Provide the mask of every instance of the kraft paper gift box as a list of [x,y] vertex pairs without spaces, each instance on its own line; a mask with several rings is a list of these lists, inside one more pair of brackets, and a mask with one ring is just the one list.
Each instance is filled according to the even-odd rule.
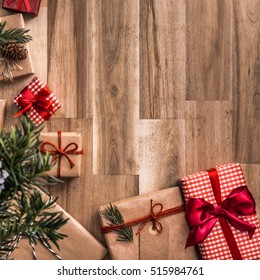
[[6,100],[0,99],[0,131],[1,131],[3,126],[4,120],[5,111],[6,107]]
[[3,3],[2,7],[5,9],[19,12],[29,14],[35,16],[37,16],[39,12],[41,1],[42,0],[4,0]]
[[[17,61],[17,63],[21,68],[22,69],[17,69],[12,71],[12,74],[13,78],[22,76],[35,73],[34,72],[34,70],[33,66],[30,52],[28,43],[22,45],[27,49],[27,57],[25,60]],[[20,14],[17,14],[8,16],[2,17],[0,17],[0,22],[6,22],[6,24],[5,29],[14,28],[24,28],[25,26],[24,20],[22,15]],[[1,62],[0,65],[0,81],[5,79],[4,78],[2,74],[5,66],[5,62]]]
[[79,177],[81,173],[81,166],[83,150],[82,149],[82,137],[80,133],[74,132],[63,132],[60,131],[56,132],[48,132],[40,134],[40,141],[42,141],[41,148],[41,152],[48,152],[53,155],[53,159],[58,160],[54,168],[47,173],[50,175],[61,177]]
[[[58,205],[56,205],[53,211],[59,211],[63,212],[65,218],[69,218],[67,224],[60,229],[61,233],[66,234],[68,237],[61,240],[58,243],[60,247],[60,252],[54,245],[52,248],[56,254],[64,260],[99,260],[104,258],[107,253],[107,249],[93,236],[79,223]],[[31,246],[29,245],[29,241],[25,238],[20,241],[17,248],[13,252],[10,257],[16,260],[29,260],[33,259],[32,250]],[[55,260],[58,258],[53,254],[48,249],[38,242],[35,248],[36,255],[38,260]]]
[[202,171],[185,177],[181,179],[182,189],[186,203],[186,219],[191,229],[190,233],[187,240],[187,246],[198,244],[201,254],[204,259],[216,259],[227,260],[234,259],[238,260],[245,259],[249,259],[256,260],[260,259],[260,229],[259,224],[255,210],[255,204],[254,199],[247,187],[240,164],[236,163],[231,163],[217,166],[208,170]]
[[[159,259],[198,259],[194,248],[189,248],[185,250],[185,235],[188,234],[188,228],[185,221],[184,214],[183,202],[180,191],[178,187],[169,188],[149,194],[138,196],[112,203],[112,205],[117,207],[123,217],[125,223],[133,221],[139,220],[145,216],[143,220],[137,224],[131,226],[133,241],[127,242],[117,241],[118,237],[117,232],[113,231],[104,232],[109,228],[109,223],[102,213],[109,205],[105,205],[100,208],[101,231],[103,232],[112,259],[118,260]],[[157,217],[154,223],[150,219],[152,210]],[[167,216],[166,212],[173,213]],[[140,234],[136,235],[137,231]]]

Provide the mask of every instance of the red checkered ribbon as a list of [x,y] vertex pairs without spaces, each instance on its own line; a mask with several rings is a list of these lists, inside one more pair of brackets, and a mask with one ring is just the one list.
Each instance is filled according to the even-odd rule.
[[17,3],[17,7],[16,8],[17,10],[21,10],[23,5],[24,4],[26,11],[29,12],[31,11],[31,8],[29,0],[9,0],[8,2],[7,0],[7,5],[9,6],[15,3]]
[[28,111],[28,117],[37,125],[38,125],[45,121],[50,119],[50,118],[61,106],[61,105],[57,98],[47,86],[41,81],[36,77],[35,77],[29,85],[24,89],[21,92],[14,100],[14,103],[22,110],[13,116],[18,117]]
[[[224,216],[218,216],[215,225],[204,240],[198,243],[198,246],[203,259],[231,260],[237,257],[232,254],[229,244],[233,249],[237,246],[242,259],[259,260],[260,258],[260,227],[256,214],[244,215],[237,215],[239,213],[236,213],[237,218],[238,218],[249,224],[255,226],[255,231],[253,236],[250,240],[248,231],[242,231],[230,224]],[[200,198],[211,204],[214,208],[217,214],[220,209],[218,200],[221,199],[221,205],[229,205],[223,202],[228,199],[232,192],[238,189],[235,193],[232,194],[236,195],[243,189],[239,186],[246,186],[246,184],[240,164],[236,163],[218,165],[215,169],[217,171],[219,183],[221,187],[216,193],[213,187],[211,186],[215,184],[210,176],[208,171],[202,171],[185,177],[181,179],[183,193],[186,203],[192,198]],[[228,235],[233,237],[233,240],[227,241],[226,232],[229,232]],[[243,190],[242,194],[246,194],[245,199],[247,196],[247,191]],[[219,220],[224,220],[224,223]]]

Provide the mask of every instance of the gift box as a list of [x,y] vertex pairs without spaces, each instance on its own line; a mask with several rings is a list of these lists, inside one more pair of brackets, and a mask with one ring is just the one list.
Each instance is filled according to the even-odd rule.
[[[12,78],[18,77],[34,73],[34,69],[33,66],[30,52],[28,43],[22,45],[24,46],[24,47],[27,51],[27,58],[23,60],[17,61],[16,64],[20,67],[15,67],[15,69],[11,71]],[[24,20],[22,15],[20,14],[16,14],[14,15],[6,16],[0,18],[0,22],[6,22],[6,24],[5,29],[14,28],[24,28],[25,26]],[[5,75],[3,75],[3,73],[6,67],[6,65],[2,57],[2,60],[0,64],[0,71],[1,75],[0,76],[0,80],[5,80]]]
[[[54,260],[58,259],[69,260],[96,260],[103,259],[107,253],[107,249],[96,239],[80,224],[58,205],[56,204],[55,208],[52,210],[57,212],[59,211],[63,212],[64,217],[69,219],[66,225],[61,228],[60,232],[69,236],[58,242],[60,249],[59,251],[53,244],[52,250],[38,242],[34,248],[37,260]],[[27,238],[23,238],[19,243],[17,247],[11,255],[10,258],[17,260],[29,260],[33,259],[33,253],[32,248]]]
[[41,1],[42,0],[4,0],[3,2],[3,6],[2,6],[4,9],[11,10],[32,15],[37,16],[39,12]]
[[[101,223],[101,230],[103,234],[112,259],[121,260],[130,259],[128,260],[149,259],[198,259],[193,247],[185,250],[185,233],[188,233],[188,228],[185,222],[183,201],[178,187],[173,187],[149,194],[134,197],[102,206],[99,211]],[[107,217],[112,217],[111,219],[118,222],[112,224]]]
[[2,130],[3,125],[4,121],[4,117],[6,105],[6,100],[0,99],[0,130]]
[[59,177],[79,177],[81,172],[81,166],[83,150],[82,149],[82,137],[80,133],[74,132],[63,132],[59,131],[57,132],[48,132],[40,134],[40,141],[42,141],[40,148],[43,153],[49,152],[53,157],[53,161],[57,161],[57,163],[53,169],[48,172],[48,174]]
[[48,87],[48,86],[36,77],[35,77],[28,86],[27,86],[14,98],[13,102],[20,108],[20,112],[13,116],[17,117],[25,113],[28,113],[28,118],[38,126],[45,121],[49,120],[61,106],[60,102],[54,94]]
[[197,244],[204,259],[218,259],[225,260],[236,259],[234,260],[249,259],[256,260],[260,259],[260,229],[259,224],[255,210],[255,201],[246,184],[240,164],[235,163],[216,166],[208,170],[199,172],[181,179],[181,183],[182,189],[186,203],[186,220],[191,229],[186,246],[191,246]]

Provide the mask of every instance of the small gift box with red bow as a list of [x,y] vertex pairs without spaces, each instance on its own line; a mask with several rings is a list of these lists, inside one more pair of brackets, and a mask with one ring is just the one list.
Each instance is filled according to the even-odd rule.
[[23,89],[20,93],[13,101],[20,109],[18,113],[13,116],[17,117],[25,113],[28,113],[28,118],[38,126],[45,121],[49,120],[52,115],[61,107],[61,105],[58,99],[46,85],[42,81],[35,77],[30,84]]
[[40,139],[42,143],[40,147],[42,153],[49,153],[53,156],[53,160],[56,164],[52,170],[47,173],[50,175],[61,177],[79,177],[81,173],[81,166],[83,150],[82,149],[82,137],[80,133],[72,132],[62,132],[60,131],[56,132],[48,132],[40,134]]
[[227,260],[231,259],[238,260],[249,259],[256,260],[260,260],[260,228],[255,209],[255,201],[246,184],[240,164],[236,163],[232,163],[219,166],[182,178],[181,182],[183,194],[186,202],[186,220],[191,229],[187,240],[186,247],[192,246],[198,243],[203,259],[216,259]]
[[3,3],[3,8],[6,9],[16,11],[21,13],[25,13],[37,16],[39,12],[41,1],[42,0],[4,0]]
[[173,187],[148,194],[126,199],[102,206],[99,211],[101,223],[101,231],[104,235],[112,259],[120,260],[157,259],[161,260],[172,259],[198,259],[194,247],[184,250],[185,242],[185,235],[189,230],[186,224],[184,216],[184,208],[183,201],[179,187]]

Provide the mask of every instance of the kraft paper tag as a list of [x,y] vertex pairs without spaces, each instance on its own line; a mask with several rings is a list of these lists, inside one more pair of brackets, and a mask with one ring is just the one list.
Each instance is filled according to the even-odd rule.
[[156,233],[152,228],[150,224],[147,224],[143,229],[140,234],[140,242],[139,246],[140,254],[139,252],[140,258],[140,259],[145,260],[151,259],[156,260],[156,259],[160,260],[164,260],[168,259],[169,241],[169,231],[168,226],[163,224],[163,231],[160,233]]

